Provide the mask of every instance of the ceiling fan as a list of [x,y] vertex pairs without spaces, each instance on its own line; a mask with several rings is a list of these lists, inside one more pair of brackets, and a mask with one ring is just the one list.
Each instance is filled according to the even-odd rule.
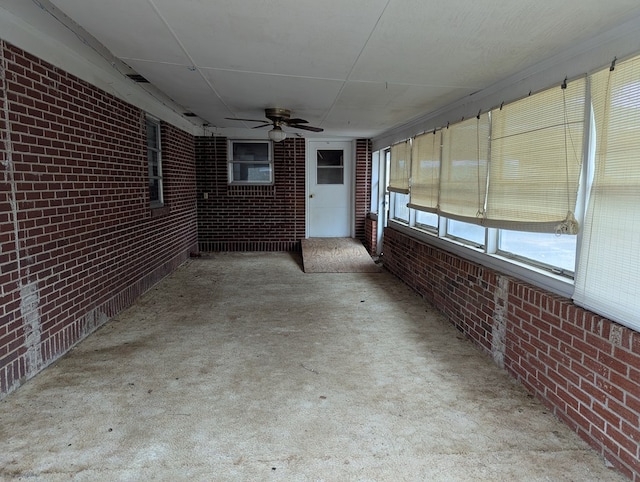
[[253,122],[259,122],[263,124],[253,127],[255,129],[270,126],[274,127],[268,134],[270,139],[276,142],[280,142],[286,138],[286,132],[282,130],[283,126],[315,132],[321,132],[325,129],[307,125],[309,122],[303,119],[290,117],[291,113],[289,109],[279,108],[265,108],[265,117],[270,120],[267,122],[263,119],[231,118],[225,118],[231,120]]

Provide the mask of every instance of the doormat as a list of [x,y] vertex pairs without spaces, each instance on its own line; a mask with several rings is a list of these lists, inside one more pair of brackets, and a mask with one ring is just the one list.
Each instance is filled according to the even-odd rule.
[[381,268],[375,264],[360,240],[349,238],[311,238],[301,240],[304,273],[333,273],[380,272]]

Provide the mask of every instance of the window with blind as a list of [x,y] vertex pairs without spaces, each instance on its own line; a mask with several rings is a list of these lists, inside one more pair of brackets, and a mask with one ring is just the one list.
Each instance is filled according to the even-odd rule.
[[391,148],[390,163],[389,184],[388,189],[389,191],[403,194],[409,194],[410,160],[411,151],[410,140],[393,145]]
[[578,234],[574,215],[583,155],[583,138],[585,111],[585,78],[535,94],[492,111],[491,155],[485,226],[525,231]]
[[584,223],[584,232],[576,276],[574,300],[582,306],[602,314],[620,323],[635,329],[640,329],[640,300],[637,287],[640,274],[640,167],[640,58],[636,58],[618,64],[613,71],[606,69],[591,76],[591,92],[595,129],[596,156],[595,161],[595,173]]
[[438,206],[438,200],[440,176],[440,144],[441,132],[430,132],[418,136],[414,138],[412,148],[411,179],[411,186],[409,207],[422,211],[436,213]]
[[440,181],[439,214],[449,218],[478,224],[482,222],[488,173],[490,121],[488,113],[450,126],[442,131],[442,164]]
[[[640,330],[640,301],[636,287],[640,277],[640,187],[640,56],[605,70],[505,105],[477,118],[454,124],[438,132],[420,135],[413,139],[411,162],[410,188],[408,213],[400,206],[396,218],[416,230],[416,236],[428,235],[472,246],[487,254],[487,264],[517,271],[524,279],[544,287],[552,286],[584,307],[634,329]],[[396,159],[407,159],[408,142],[396,146]],[[545,271],[554,274],[543,281],[538,276]],[[575,287],[569,284],[575,273]]]

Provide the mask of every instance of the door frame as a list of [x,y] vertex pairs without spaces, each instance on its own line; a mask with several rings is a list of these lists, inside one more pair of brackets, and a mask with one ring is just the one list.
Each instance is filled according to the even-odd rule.
[[315,138],[311,139],[307,138],[305,141],[305,150],[306,154],[305,165],[305,238],[309,239],[310,227],[310,180],[311,170],[315,164],[312,158],[313,143],[350,143],[350,164],[349,168],[351,177],[351,181],[348,187],[348,194],[349,202],[347,207],[348,211],[348,221],[350,228],[350,238],[355,237],[355,202],[356,164],[356,145],[355,140],[350,139],[330,138]]

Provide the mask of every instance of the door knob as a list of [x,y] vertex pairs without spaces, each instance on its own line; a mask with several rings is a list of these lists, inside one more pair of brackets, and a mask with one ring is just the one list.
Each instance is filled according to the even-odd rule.
[[312,194],[310,194],[309,197],[312,198],[315,196]]

